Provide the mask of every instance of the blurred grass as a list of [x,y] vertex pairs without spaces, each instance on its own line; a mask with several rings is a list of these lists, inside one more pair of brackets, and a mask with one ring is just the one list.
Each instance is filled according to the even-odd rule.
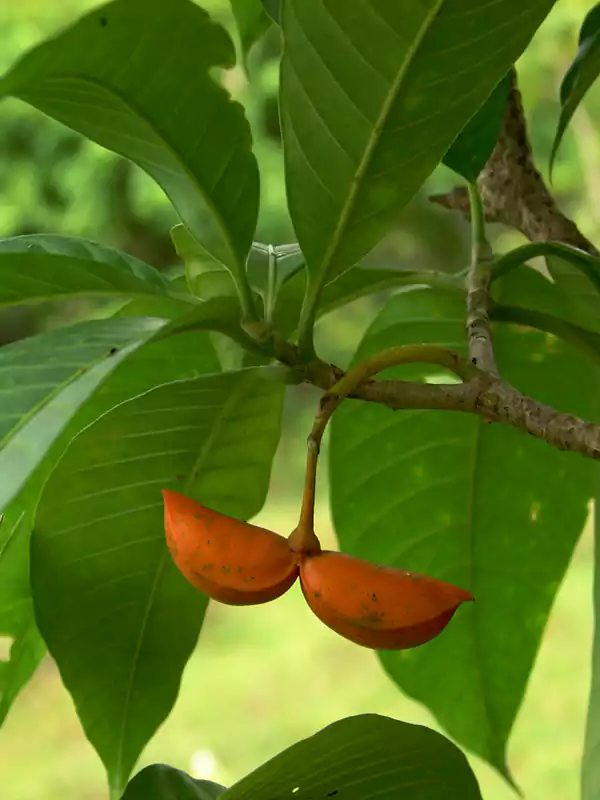
[[[338,718],[363,712],[376,712],[413,722],[435,725],[427,712],[401,695],[381,669],[375,655],[336,636],[311,615],[297,584],[287,595],[268,605],[247,608],[211,607],[198,646],[187,667],[177,705],[144,754],[141,764],[164,762],[228,785],[294,742],[313,733]],[[591,620],[592,544],[589,529],[584,535],[557,600],[510,747],[510,765],[528,800],[567,800],[578,795],[578,764],[581,754],[589,677]],[[9,800],[106,800],[103,769],[79,727],[74,708],[53,664],[48,661],[21,695],[0,734],[0,796]],[[256,521],[285,533],[295,525],[296,505],[269,502]],[[507,800],[515,796],[490,769],[473,758],[486,800]],[[319,529],[332,544],[333,534],[326,510],[321,506]]]

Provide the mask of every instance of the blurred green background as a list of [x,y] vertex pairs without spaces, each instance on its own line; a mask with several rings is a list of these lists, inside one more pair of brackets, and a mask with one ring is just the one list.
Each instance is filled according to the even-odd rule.
[[[311,615],[296,587],[277,602],[256,608],[211,607],[196,651],[187,668],[177,706],[143,756],[143,764],[161,760],[228,785],[288,745],[342,716],[371,711],[435,726],[426,711],[402,696],[380,669],[376,656],[337,637]],[[43,231],[90,238],[121,248],[166,271],[177,263],[168,232],[177,219],[159,190],[141,171],[14,100],[0,104],[0,237]],[[563,800],[576,797],[587,699],[592,628],[592,551],[590,530],[586,532],[560,591],[510,747],[510,764],[518,782],[530,800]],[[71,702],[49,658],[16,703],[0,733],[0,796],[9,800],[105,800],[103,768],[82,733]],[[245,104],[252,126],[263,180],[258,240],[275,244],[294,240],[286,208],[276,101],[279,41],[274,30],[250,53],[249,76],[239,67],[222,77],[229,90]],[[560,0],[520,64],[520,80],[537,161],[544,173],[558,115],[558,86],[576,48],[578,26],[592,2]],[[466,264],[469,233],[465,222],[429,204],[426,195],[450,188],[455,182],[448,170],[440,167],[367,262],[392,267],[456,271]],[[554,171],[553,186],[560,203],[590,238],[600,241],[600,91],[594,87],[571,124]],[[284,435],[274,468],[269,500],[257,521],[283,533],[293,528],[300,497],[305,437],[317,395],[312,389],[295,389],[287,404]],[[0,70],[4,70],[21,52],[95,4],[89,0],[5,0],[0,6]],[[383,299],[375,296],[355,303],[320,323],[319,340],[323,355],[344,365]],[[80,300],[17,309],[0,315],[0,344],[82,318],[94,309]],[[486,800],[504,800],[514,795],[490,769],[473,759]],[[204,0],[203,6],[235,34],[227,0]],[[322,475],[319,517],[324,538],[335,543],[328,514],[326,477]],[[495,247],[503,249],[521,241],[517,234],[494,229]],[[0,660],[8,650],[0,637]]]

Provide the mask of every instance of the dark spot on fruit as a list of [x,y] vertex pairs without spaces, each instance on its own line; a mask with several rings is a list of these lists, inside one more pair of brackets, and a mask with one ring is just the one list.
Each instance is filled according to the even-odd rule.
[[108,19],[104,16],[100,18],[100,26],[102,27],[106,27],[108,23]]
[[371,594],[371,598],[375,603],[377,600],[377,595],[374,593]]
[[196,512],[193,516],[194,519],[202,519],[203,517],[204,516],[200,513]]
[[213,566],[211,563],[207,563],[202,566],[202,572],[212,571]]
[[210,545],[211,544],[211,540],[209,538],[207,541],[207,545]]
[[314,592],[314,596],[317,600],[318,599],[321,597],[321,593],[319,592]]
[[221,572],[224,574],[229,574],[231,571],[231,567],[227,565],[222,565],[221,568]]
[[243,566],[239,566],[237,570],[238,574],[239,573],[243,572]]

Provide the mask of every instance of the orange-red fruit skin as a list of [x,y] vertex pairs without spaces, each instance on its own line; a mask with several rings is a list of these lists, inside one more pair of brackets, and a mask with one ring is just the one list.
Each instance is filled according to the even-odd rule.
[[298,575],[297,559],[288,546],[286,538],[266,529],[220,514],[176,492],[163,489],[165,531],[167,544],[175,565],[194,587],[221,603],[232,605],[251,605],[265,603],[282,595],[292,586]]
[[304,559],[300,567],[301,587],[308,605],[322,622],[340,635],[359,645],[374,649],[391,650],[412,648],[426,643],[437,635],[446,627],[459,605],[474,599],[470,592],[427,576],[376,565],[343,553],[325,551]]

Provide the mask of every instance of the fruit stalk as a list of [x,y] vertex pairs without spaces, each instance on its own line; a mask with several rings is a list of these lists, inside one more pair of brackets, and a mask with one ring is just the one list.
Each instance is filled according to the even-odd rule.
[[316,481],[318,461],[322,439],[327,426],[335,410],[346,397],[357,389],[359,385],[385,369],[410,363],[428,363],[440,366],[454,373],[464,382],[483,375],[482,371],[457,354],[440,346],[420,344],[391,347],[365,359],[351,369],[328,391],[322,396],[320,406],[307,441],[308,448],[305,481],[299,523],[288,539],[291,549],[298,553],[313,554],[321,551],[319,540],[314,531],[314,512],[316,492]]

